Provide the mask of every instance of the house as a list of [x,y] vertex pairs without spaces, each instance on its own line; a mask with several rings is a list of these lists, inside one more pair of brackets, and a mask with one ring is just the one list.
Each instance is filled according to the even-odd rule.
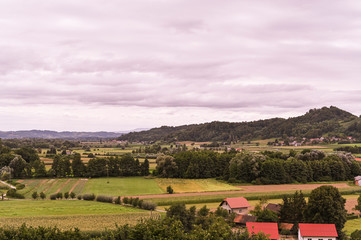
[[248,222],[256,222],[257,218],[257,216],[249,215],[245,215],[237,214],[235,218],[234,219],[234,223],[237,225],[239,225],[243,227],[247,225],[245,224]]
[[357,176],[353,179],[355,179],[355,185],[360,186],[361,186],[361,176]]
[[273,223],[257,222],[247,222],[246,225],[248,232],[252,235],[254,235],[260,232],[262,232],[271,239],[279,239],[279,236],[278,227],[277,223]]
[[228,210],[229,213],[234,213],[241,214],[245,215],[248,214],[248,209],[250,206],[250,205],[247,200],[243,197],[235,197],[233,198],[227,198],[223,200],[219,206],[220,206],[224,209]]
[[335,240],[338,236],[335,225],[333,224],[316,224],[304,223],[300,223],[299,225],[298,236],[298,240]]
[[274,212],[275,213],[279,213],[280,209],[281,209],[281,205],[272,203],[269,203],[265,208],[269,210]]

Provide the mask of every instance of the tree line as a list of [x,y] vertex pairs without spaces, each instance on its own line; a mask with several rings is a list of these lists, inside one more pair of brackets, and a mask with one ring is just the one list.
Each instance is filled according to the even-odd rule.
[[287,155],[280,152],[275,152],[267,151],[260,153],[242,152],[237,154],[233,152],[218,153],[211,151],[191,151],[183,152],[172,155],[163,155],[156,158],[157,166],[154,174],[160,177],[177,178],[219,178],[231,182],[240,182],[259,184],[281,184],[297,182],[302,183],[317,181],[338,181],[353,180],[354,176],[361,175],[361,164],[355,160],[351,154],[339,152],[327,155],[324,152],[315,150],[305,150],[299,153],[292,150]]

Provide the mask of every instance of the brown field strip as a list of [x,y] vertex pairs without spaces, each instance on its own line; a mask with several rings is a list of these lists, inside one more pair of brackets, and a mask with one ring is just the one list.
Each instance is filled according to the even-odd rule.
[[[55,181],[51,181],[51,180],[47,183],[52,183],[48,186],[49,187],[45,189],[44,192],[45,193],[55,184],[60,180],[58,179]],[[54,180],[53,178],[52,180]]]
[[72,187],[69,192],[70,194],[75,188],[81,181],[79,178],[78,180]]

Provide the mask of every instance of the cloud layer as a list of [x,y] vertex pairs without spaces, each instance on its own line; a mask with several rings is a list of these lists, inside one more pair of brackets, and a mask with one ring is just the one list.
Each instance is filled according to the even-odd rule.
[[6,1],[0,0],[0,130],[32,129],[77,130],[116,130],[202,122],[215,120],[236,121],[252,120],[277,116],[287,117],[302,114],[310,108],[334,105],[360,115],[361,89],[359,82],[361,55],[361,3],[354,1],[319,0],[311,1],[264,0],[256,1],[176,0],[172,1],[158,0],[109,1],[91,0],[85,2],[63,1]]

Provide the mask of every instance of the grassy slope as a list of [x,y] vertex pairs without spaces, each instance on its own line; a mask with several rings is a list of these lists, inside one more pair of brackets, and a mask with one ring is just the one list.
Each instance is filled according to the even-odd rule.
[[115,196],[136,195],[157,194],[161,194],[165,192],[158,186],[154,179],[146,179],[142,177],[128,177],[126,178],[109,178],[109,183],[107,183],[107,178],[89,179],[83,192],[86,193],[91,193],[109,195]]

